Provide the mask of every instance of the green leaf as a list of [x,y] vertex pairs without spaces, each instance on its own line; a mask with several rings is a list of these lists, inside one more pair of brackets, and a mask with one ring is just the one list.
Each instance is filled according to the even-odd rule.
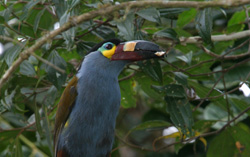
[[211,126],[215,124],[217,121],[218,120],[200,120],[196,122],[195,123],[193,129],[196,131],[203,132],[201,131],[205,131],[210,128],[211,128]]
[[108,39],[114,38],[115,37],[115,33],[114,30],[111,29],[111,28],[104,26],[102,26],[90,32],[101,38],[105,40]]
[[165,100],[168,105],[167,104],[167,109],[170,115],[170,118],[177,128],[181,128],[181,130],[183,134],[187,135],[187,137],[193,136],[194,134],[192,130],[193,123],[192,111],[190,106],[191,106],[188,102],[186,98],[182,98],[171,96],[167,96],[166,95]]
[[0,115],[2,116],[2,117],[8,121],[16,126],[21,127],[22,127],[26,126],[26,122],[27,120],[25,116],[21,114],[12,112],[7,112]]
[[246,19],[246,14],[244,10],[238,12],[237,13],[236,11],[228,22],[227,27],[227,33],[230,33],[242,31],[244,29],[244,25],[243,23]]
[[35,0],[37,1],[29,1],[24,7],[22,12],[24,13],[18,18],[22,21],[25,20],[33,10],[29,11],[30,9],[34,7],[34,6],[40,2],[40,0]]
[[133,13],[129,13],[124,20],[115,22],[117,23],[117,25],[119,32],[118,34],[124,38],[126,40],[134,40],[135,36],[134,38],[134,20],[135,18]]
[[41,124],[40,120],[41,121],[39,110],[38,106],[36,102],[36,95],[34,98],[34,102],[33,100],[35,108],[35,113],[34,111],[35,117],[36,127],[38,132],[41,138],[42,136],[43,138],[43,133]]
[[160,15],[159,11],[155,8],[146,8],[148,9],[144,9],[137,12],[136,14],[149,21],[154,22],[161,23],[160,16]]
[[42,17],[46,9],[47,8],[45,8],[41,10],[37,15],[34,22],[34,27],[33,27],[35,34],[37,31],[37,29],[39,25],[41,17]]
[[22,49],[19,45],[14,45],[16,46],[13,46],[7,49],[4,53],[4,57],[5,61],[9,67],[11,66],[17,56],[18,56]]
[[[205,86],[195,82],[196,81],[188,81],[189,86],[193,88],[196,94],[197,95],[201,98],[205,98],[210,90],[212,89],[210,88]],[[227,111],[226,104],[226,100],[221,98],[213,99],[211,100],[214,104],[218,106],[224,110]],[[220,95],[221,93],[217,90],[213,89],[209,96],[209,97],[216,96]]]
[[[250,66],[249,66],[250,64],[244,64],[246,65],[242,65],[237,67],[230,70],[226,73],[224,75],[224,80],[229,83],[233,85],[237,85],[238,84],[247,77],[250,71]],[[222,75],[221,73],[217,73],[216,75],[215,73],[215,79],[218,79]],[[218,70],[221,70],[221,68],[220,66]]]
[[165,8],[163,9],[159,9],[160,15],[162,17],[163,17],[176,20],[178,17],[178,15],[185,11],[190,10],[187,8]]
[[13,5],[12,4],[7,7],[7,8],[0,12],[0,18],[1,16],[0,21],[0,25],[2,22],[2,24],[6,22],[7,23],[8,22],[11,15],[11,13],[13,10]]
[[15,141],[15,147],[14,148],[15,152],[15,156],[17,157],[21,157],[23,155],[22,152],[22,147],[21,149],[22,145],[20,143],[18,136]]
[[189,23],[193,20],[194,20],[197,13],[197,10],[194,8],[191,9],[186,11],[185,11],[180,14],[179,15],[177,22],[177,26],[182,28],[183,27]]
[[207,153],[207,157],[230,157],[235,155],[233,155],[234,153],[236,148],[235,147],[235,142],[231,134],[228,130],[226,130],[224,131],[213,139],[209,145],[208,151]]
[[159,93],[163,93],[164,92],[166,96],[173,97],[182,98],[186,98],[186,94],[184,89],[182,85],[172,84],[164,86],[158,86],[152,85],[152,88],[159,92]]
[[250,156],[250,140],[249,131],[244,130],[240,125],[238,125],[233,127],[232,127],[225,130],[220,134],[213,139],[210,144],[208,149],[207,156],[210,157],[220,157],[243,156],[245,157]]
[[125,108],[137,107],[136,106],[136,102],[135,95],[134,86],[135,82],[129,79],[130,80],[126,80],[119,82],[120,87],[121,91],[121,105]]
[[[73,46],[75,36],[76,30],[76,29],[77,28],[73,27],[69,29],[68,30],[63,32],[62,34],[64,39],[66,40],[67,48],[71,48],[69,47]],[[60,19],[59,24],[60,22],[61,27],[64,23],[66,23],[70,17],[70,16],[74,16],[70,14],[72,13],[70,13],[66,11]]]
[[[239,109],[241,111],[242,111],[249,107],[249,102],[247,102],[239,98],[234,97],[236,98],[230,97],[229,99],[229,103],[233,105]],[[250,111],[246,112],[248,115],[249,117],[250,115]]]
[[192,50],[191,52],[185,55],[175,57],[183,61],[189,65],[191,65],[193,54]]
[[166,28],[168,29],[164,29],[155,33],[154,35],[158,37],[162,37],[170,39],[174,41],[179,42],[179,39],[177,34],[174,29],[170,28]]
[[[250,156],[250,138],[249,133],[250,135],[249,127],[246,125],[239,125],[235,126],[229,129],[229,131],[233,137],[234,138],[236,147],[237,147],[237,151],[234,153],[236,157],[236,154],[241,154],[241,156],[245,157]],[[245,128],[246,126],[247,130]],[[240,143],[240,148],[239,146]]]
[[[67,75],[65,73],[63,74],[56,70],[52,67],[48,65],[44,66],[46,67],[45,70],[48,74],[48,80],[55,85],[57,89],[60,89],[63,84],[65,83]],[[49,56],[48,59],[48,61],[55,65],[64,70],[66,69],[66,63],[62,57],[57,53],[58,52],[54,50]]]
[[[0,147],[0,151],[2,155],[2,152],[14,142],[14,138],[17,136],[20,131],[21,130],[13,130],[11,131],[2,131],[0,134],[0,140],[1,138]],[[2,126],[1,127],[2,129]]]
[[0,24],[4,24],[5,22],[5,20],[3,16],[0,16]]
[[154,120],[150,121],[147,121],[140,124],[134,127],[130,130],[128,134],[130,134],[132,132],[142,130],[150,129],[161,128],[165,128],[171,126],[172,124],[166,121],[160,120]]
[[45,105],[42,105],[43,112],[43,116],[44,118],[42,119],[43,123],[43,127],[45,131],[45,135],[49,149],[51,154],[49,155],[52,156],[53,152],[52,137],[51,133],[52,131],[50,128],[48,116],[47,111],[47,107],[46,109]]
[[88,54],[86,53],[96,44],[92,42],[85,42],[81,41],[83,42],[78,42],[77,45],[77,53],[81,56],[83,57]]
[[56,99],[58,96],[58,91],[56,87],[55,86],[51,86],[47,92],[44,94],[46,94],[44,99],[43,101],[43,105],[44,103],[47,107],[51,106],[54,106],[55,104]]
[[139,87],[145,92],[147,96],[153,98],[157,100],[161,100],[162,98],[162,96],[155,91],[155,90],[151,88],[151,85],[154,84],[159,85],[159,82],[157,82],[153,80],[149,77],[145,75],[145,73],[140,72],[142,73],[137,73],[135,77],[137,79],[135,79],[138,84]]
[[202,38],[204,42],[208,44],[212,44],[211,36],[213,23],[212,22],[212,10],[211,8],[207,8],[205,9],[204,9],[198,12],[198,13],[196,17],[196,29],[197,29],[199,34]]
[[162,83],[162,73],[160,63],[155,59],[153,60],[147,60],[142,62],[138,62],[138,64],[143,71],[144,72],[149,76],[155,81],[159,81],[157,82]]
[[82,0],[72,0],[71,3],[69,10],[70,10],[77,6],[81,1]]
[[0,64],[0,78],[2,78],[3,73],[4,75],[5,70],[7,67],[7,66],[6,62],[1,61]]
[[182,85],[172,84],[171,85],[161,86],[152,86],[155,90],[161,93],[165,93],[165,100],[167,104],[167,110],[173,123],[174,123],[176,127],[181,128],[182,132],[183,133],[188,136],[192,136],[193,134],[192,128],[193,124],[193,122],[192,111],[189,103],[184,89]]
[[181,72],[174,72],[175,76],[175,80],[180,84],[186,86],[188,85],[187,78],[189,77]]
[[21,65],[20,66],[20,73],[27,76],[35,76],[36,74],[35,70],[32,64],[27,61],[23,61]]

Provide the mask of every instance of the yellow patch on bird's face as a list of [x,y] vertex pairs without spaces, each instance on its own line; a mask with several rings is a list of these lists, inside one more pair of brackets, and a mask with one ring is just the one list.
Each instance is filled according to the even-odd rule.
[[107,50],[103,50],[102,54],[106,57],[109,58],[111,58],[114,53],[115,53],[116,48],[115,44],[112,48],[113,49]]
[[103,55],[104,56],[108,58],[111,58],[113,54],[114,54],[116,49],[116,45],[110,42],[106,42],[108,43],[105,43],[97,50],[100,51]]

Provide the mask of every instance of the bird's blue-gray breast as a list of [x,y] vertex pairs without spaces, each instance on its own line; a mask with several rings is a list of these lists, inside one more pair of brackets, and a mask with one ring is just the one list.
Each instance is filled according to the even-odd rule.
[[69,117],[67,127],[63,131],[60,138],[58,145],[59,148],[66,147],[67,152],[73,156],[86,156],[90,157],[99,156],[105,156],[111,151],[113,142],[116,117],[120,106],[120,90],[118,82],[118,76],[128,61],[111,61],[107,58],[103,56],[100,52],[96,51],[91,53],[85,58],[79,71],[77,75],[78,79],[77,89],[78,95],[76,99],[75,104]]

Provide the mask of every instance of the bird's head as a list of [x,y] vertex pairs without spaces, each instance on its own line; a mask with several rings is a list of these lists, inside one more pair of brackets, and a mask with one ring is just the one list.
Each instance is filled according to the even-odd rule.
[[143,40],[137,40],[125,42],[121,42],[120,40],[116,39],[111,39],[100,43],[91,49],[90,52],[92,52],[96,50],[102,53],[105,57],[110,59],[111,60],[125,60],[136,61],[153,58],[158,58],[163,56],[166,52],[162,51],[159,46],[151,42]]

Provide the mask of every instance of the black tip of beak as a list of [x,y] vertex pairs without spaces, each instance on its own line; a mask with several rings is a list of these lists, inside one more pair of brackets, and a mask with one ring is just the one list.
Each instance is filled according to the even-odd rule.
[[111,60],[130,60],[135,61],[153,58],[158,58],[164,56],[165,52],[161,50],[159,46],[156,44],[152,42],[141,40],[134,40],[136,41],[131,41],[123,43],[117,46],[115,54],[112,56]]
[[147,41],[142,41],[144,40],[137,42],[135,46],[135,50],[137,50],[141,51],[139,50],[144,51],[142,50],[146,51],[150,51],[155,52],[160,51],[160,50],[159,46],[154,43]]

